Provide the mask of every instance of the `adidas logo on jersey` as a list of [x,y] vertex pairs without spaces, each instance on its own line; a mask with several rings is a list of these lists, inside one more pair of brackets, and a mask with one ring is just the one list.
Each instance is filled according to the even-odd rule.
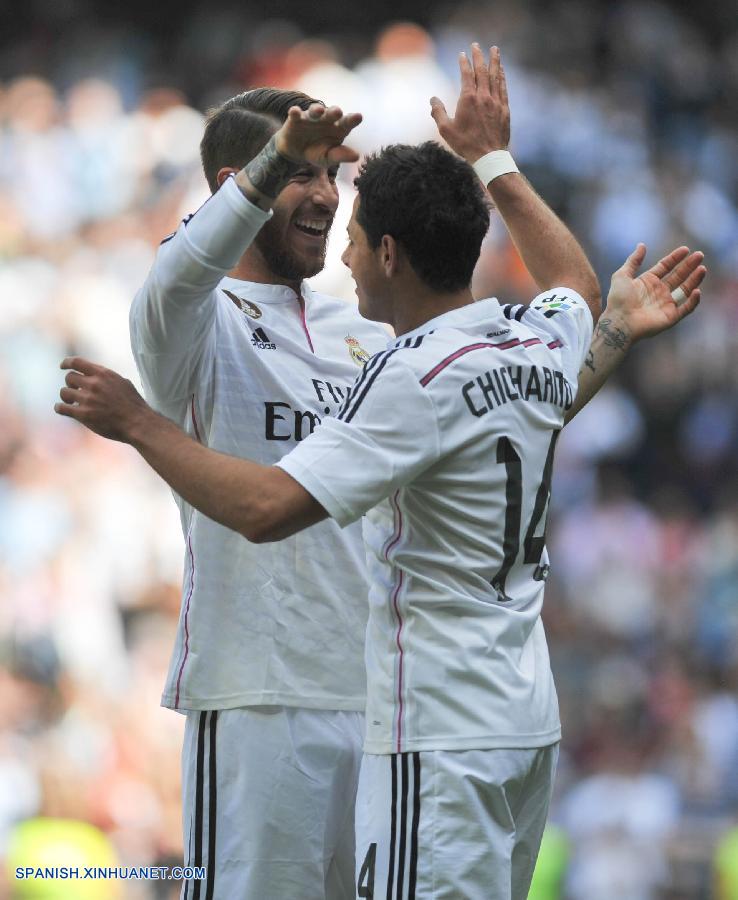
[[261,350],[276,350],[276,344],[270,340],[263,328],[257,328],[253,330],[251,341],[254,347]]

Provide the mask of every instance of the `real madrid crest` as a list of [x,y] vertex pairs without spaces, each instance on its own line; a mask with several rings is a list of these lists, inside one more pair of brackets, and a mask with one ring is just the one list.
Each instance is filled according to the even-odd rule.
[[357,339],[350,335],[345,337],[345,341],[348,347],[351,358],[359,366],[363,366],[369,361],[370,356],[360,345]]
[[241,298],[229,291],[224,289],[224,293],[231,299],[233,303],[247,315],[255,319],[261,318],[262,313],[259,307],[251,301]]

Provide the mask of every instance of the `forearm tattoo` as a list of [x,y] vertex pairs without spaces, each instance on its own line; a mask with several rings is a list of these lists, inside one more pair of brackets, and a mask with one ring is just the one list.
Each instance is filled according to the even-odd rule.
[[625,331],[613,325],[610,319],[603,319],[601,318],[598,323],[597,328],[598,335],[602,337],[603,343],[607,346],[625,352],[630,341],[630,335]]
[[284,157],[276,148],[275,138],[273,135],[260,153],[244,167],[244,171],[255,190],[269,198],[275,199],[287,183],[304,164]]
[[594,360],[594,353],[592,349],[590,349],[587,354],[587,357],[585,358],[584,365],[592,371],[593,373],[596,372],[596,368]]

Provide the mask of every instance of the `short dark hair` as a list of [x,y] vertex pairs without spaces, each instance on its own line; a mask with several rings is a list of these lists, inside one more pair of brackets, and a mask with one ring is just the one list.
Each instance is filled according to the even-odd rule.
[[400,243],[418,277],[432,289],[438,292],[459,290],[469,285],[489,225],[490,207],[480,181],[471,166],[433,141],[414,146],[398,144],[389,146],[365,159],[354,182],[360,198],[356,222],[365,230],[371,248],[379,247],[383,235],[390,235]]
[[284,122],[291,107],[296,106],[306,110],[312,103],[320,102],[299,91],[289,91],[272,88],[257,88],[234,96],[219,106],[208,111],[205,131],[200,146],[201,161],[206,178],[212,192],[218,190],[217,175],[222,167],[230,166],[240,169],[258,154],[278,127]]

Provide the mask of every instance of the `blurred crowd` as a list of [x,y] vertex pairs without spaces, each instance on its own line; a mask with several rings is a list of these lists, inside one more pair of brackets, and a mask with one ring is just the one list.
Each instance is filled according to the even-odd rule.
[[[534,8],[522,2],[464,3],[438,11],[430,30],[408,23],[330,38],[304,34],[287,21],[247,21],[237,13],[192,14],[173,45],[138,50],[97,25],[66,35],[65,51],[31,64],[32,40],[14,51],[19,67],[0,88],[0,858],[8,869],[0,897],[27,897],[11,871],[28,857],[20,822],[60,819],[89,822],[120,864],[136,866],[181,860],[178,771],[182,717],[157,707],[179,608],[182,549],[178,518],[169,493],[126,447],[102,441],[50,411],[61,381],[57,363],[68,353],[82,354],[136,378],[128,343],[127,310],[161,239],[208,196],[197,158],[205,108],[235,93],[260,84],[296,88],[366,116],[353,144],[363,153],[393,141],[415,142],[436,137],[427,99],[434,93],[454,108],[458,51],[474,40],[501,45],[510,91],[514,155],[520,167],[582,240],[604,284],[639,240],[649,245],[648,263],[682,242],[705,251],[709,273],[699,311],[672,332],[637,347],[616,377],[561,435],[548,540],[553,563],[545,614],[564,727],[564,743],[548,848],[534,896],[578,900],[690,900],[738,898],[738,437],[738,23],[709,36],[665,4],[635,0],[604,7],[569,2]],[[473,282],[476,295],[527,301],[536,291],[495,217]],[[352,189],[349,169],[340,173],[341,202],[320,287],[352,302],[351,283],[339,262]],[[117,886],[125,898],[170,898],[177,887],[153,882]],[[114,898],[116,888],[108,882],[89,897]],[[48,897],[83,897],[75,886]]]

